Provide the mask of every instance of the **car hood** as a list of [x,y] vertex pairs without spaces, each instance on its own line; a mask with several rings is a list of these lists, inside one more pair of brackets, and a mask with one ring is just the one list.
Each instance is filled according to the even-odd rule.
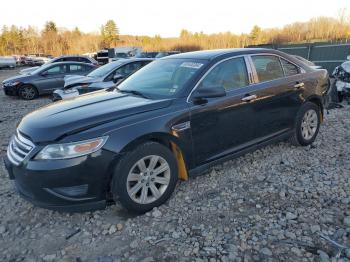
[[96,78],[87,76],[71,76],[73,75],[65,77],[64,81],[65,81],[64,87],[67,88],[75,86],[79,84],[83,84],[90,83],[99,82],[103,81],[103,78],[101,77]]
[[35,66],[37,67],[32,67],[20,70],[19,73],[22,74],[28,74],[39,68],[39,66]]
[[81,96],[76,98],[63,101],[46,106],[26,115],[19,124],[18,130],[31,138],[34,143],[54,141],[65,135],[73,134],[96,126],[133,115],[153,110],[161,109],[170,105],[171,100],[152,100],[127,94],[116,92],[101,91],[90,94]]
[[11,77],[4,80],[3,83],[13,82],[18,81],[25,81],[29,79],[30,77],[31,79],[31,75],[16,75],[18,76]]

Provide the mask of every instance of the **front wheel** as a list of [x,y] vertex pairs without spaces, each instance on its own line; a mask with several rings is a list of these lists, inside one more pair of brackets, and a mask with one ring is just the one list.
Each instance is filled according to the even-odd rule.
[[18,93],[19,97],[25,100],[31,100],[36,98],[37,96],[38,98],[38,93],[37,89],[33,86],[29,85],[24,85],[20,87]]
[[305,102],[302,106],[299,111],[296,118],[295,128],[294,133],[290,140],[293,145],[300,146],[305,146],[309,145],[313,143],[318,133],[320,125],[321,119],[321,110],[319,106],[314,103],[310,102]]
[[111,188],[114,199],[118,199],[123,206],[127,209],[134,212],[141,213],[147,212],[153,208],[162,204],[170,197],[175,188],[178,178],[178,173],[176,161],[171,151],[166,147],[158,143],[152,142],[147,142],[130,151],[123,156],[118,163],[113,176]]

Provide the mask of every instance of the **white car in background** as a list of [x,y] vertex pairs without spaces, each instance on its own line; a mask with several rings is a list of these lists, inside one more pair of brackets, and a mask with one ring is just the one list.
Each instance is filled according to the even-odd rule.
[[12,56],[2,56],[4,57],[0,57],[0,68],[15,68],[16,66],[16,59]]

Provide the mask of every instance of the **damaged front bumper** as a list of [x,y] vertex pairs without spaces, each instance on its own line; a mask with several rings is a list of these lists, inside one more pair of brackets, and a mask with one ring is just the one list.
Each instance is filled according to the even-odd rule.
[[80,93],[79,92],[76,88],[72,88],[68,89],[58,89],[54,91],[52,96],[52,100],[55,101],[63,100],[76,97],[79,96]]
[[337,80],[335,84],[337,91],[342,93],[345,94],[350,94],[350,83],[339,80]]

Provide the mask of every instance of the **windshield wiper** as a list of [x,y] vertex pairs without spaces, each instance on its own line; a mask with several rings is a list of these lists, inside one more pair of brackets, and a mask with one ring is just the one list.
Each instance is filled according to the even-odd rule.
[[124,93],[128,93],[143,97],[144,98],[149,99],[149,97],[148,97],[142,93],[136,90],[124,90],[120,89],[117,87],[114,88],[117,90],[118,90],[118,92]]

